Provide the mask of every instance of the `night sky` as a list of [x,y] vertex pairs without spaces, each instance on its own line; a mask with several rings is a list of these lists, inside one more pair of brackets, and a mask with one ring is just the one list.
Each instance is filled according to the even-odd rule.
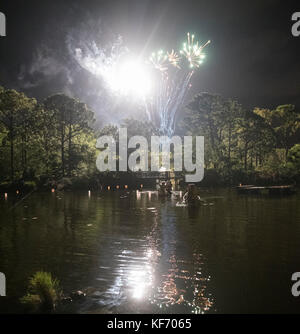
[[[212,0],[184,1],[152,1],[148,0],[122,1],[65,1],[3,0],[0,5],[0,11],[6,14],[7,22],[7,37],[0,37],[0,85],[25,91],[28,95],[42,98],[59,91],[75,95],[95,105],[95,89],[101,94],[101,86],[95,87],[96,83],[86,74],[79,71],[70,56],[70,36],[77,41],[89,39],[105,43],[119,35],[123,37],[123,43],[131,50],[146,57],[154,50],[180,48],[187,31],[194,33],[200,41],[206,42],[209,38],[212,42],[207,49],[207,59],[193,80],[193,92],[206,91],[237,99],[247,107],[273,107],[280,104],[292,103],[300,106],[300,37],[294,37],[291,32],[292,22],[291,17],[294,12],[300,11],[300,3],[295,1],[264,0],[256,1],[216,1]],[[99,104],[102,98],[97,96]]]

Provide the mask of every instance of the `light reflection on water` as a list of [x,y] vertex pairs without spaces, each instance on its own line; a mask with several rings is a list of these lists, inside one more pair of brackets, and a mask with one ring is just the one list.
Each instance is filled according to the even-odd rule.
[[111,285],[107,290],[109,305],[114,299],[114,306],[120,306],[128,301],[132,304],[136,304],[137,308],[148,303],[162,311],[170,310],[178,308],[186,312],[201,313],[208,312],[213,305],[213,299],[207,292],[206,282],[209,281],[209,277],[204,276],[201,272],[203,262],[201,253],[193,252],[191,258],[187,260],[176,256],[176,248],[178,235],[176,229],[176,219],[172,212],[172,208],[168,208],[168,202],[164,205],[160,207],[151,206],[151,200],[153,196],[152,192],[142,192],[136,191],[136,197],[138,201],[142,201],[141,210],[143,215],[147,215],[148,228],[148,232],[145,236],[145,240],[124,240],[128,247],[120,250],[114,256],[116,263],[116,268],[114,269],[115,277]]
[[262,311],[267,312],[286,310],[293,311],[298,310],[290,298],[290,285],[284,286],[281,282],[289,282],[291,273],[299,270],[300,251],[299,247],[300,229],[300,196],[280,199],[259,197],[244,197],[226,190],[203,191],[202,197],[207,196],[214,205],[192,209],[176,206],[176,199],[158,197],[156,193],[147,191],[127,193],[121,191],[98,193],[47,193],[33,194],[12,210],[14,199],[0,200],[0,270],[6,274],[8,295],[16,300],[24,294],[28,277],[38,270],[48,270],[59,279],[66,294],[78,289],[87,292],[86,301],[72,304],[71,312],[87,313],[159,313],[256,312]]

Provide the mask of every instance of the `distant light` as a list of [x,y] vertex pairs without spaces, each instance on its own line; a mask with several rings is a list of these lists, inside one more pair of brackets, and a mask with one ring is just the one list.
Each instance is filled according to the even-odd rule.
[[136,194],[137,198],[138,201],[141,197],[141,192],[140,194],[139,190],[136,190]]
[[145,285],[144,283],[140,283],[138,284],[134,287],[133,294],[133,298],[137,299],[141,299],[144,295],[145,291]]
[[5,199],[7,199],[8,195],[6,192],[4,195]]
[[54,193],[55,191],[54,187],[53,189],[52,187],[51,192]]
[[128,185],[125,185],[125,189],[129,188],[128,187]]
[[112,89],[113,90],[125,96],[142,97],[149,95],[152,88],[152,81],[151,76],[146,66],[141,62],[137,59],[132,58],[119,63],[109,78],[109,82]]
[[109,186],[106,188],[109,190],[112,188]]

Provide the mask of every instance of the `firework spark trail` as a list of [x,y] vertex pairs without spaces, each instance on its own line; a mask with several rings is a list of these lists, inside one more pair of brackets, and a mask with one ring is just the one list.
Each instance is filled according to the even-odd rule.
[[167,74],[164,73],[159,83],[158,88],[155,93],[154,103],[150,102],[150,105],[146,103],[146,108],[149,119],[151,121],[157,126],[162,134],[166,135],[171,136],[174,130],[174,121],[176,112],[183,103],[185,97],[188,90],[188,86],[193,72],[188,72],[184,77],[178,72],[173,78],[169,78]]
[[[183,49],[179,51],[180,56],[173,50],[169,53],[165,53],[161,50],[156,53],[152,53],[149,59],[151,65],[157,70],[161,72],[161,74],[157,84],[159,88],[154,91],[154,96],[150,99],[145,99],[145,108],[150,121],[156,125],[161,133],[170,137],[173,135],[175,128],[175,121],[176,113],[183,104],[190,86],[190,82],[196,68],[198,68],[202,63],[205,56],[203,53],[203,49],[211,42],[209,41],[202,45],[200,45],[194,40],[194,36],[187,33],[187,42],[183,44]],[[188,68],[184,63],[186,62],[188,63]]]
[[191,79],[195,71],[202,63],[205,57],[203,50],[210,41],[200,46],[193,36],[187,33],[187,42],[183,44],[183,48],[178,53],[173,49],[169,52],[160,51],[152,53],[148,60],[148,64],[151,68],[154,75],[154,79],[150,85],[149,79],[153,77],[147,73],[139,61],[139,59],[134,59],[128,64],[122,64],[122,59],[129,55],[129,50],[123,46],[121,36],[116,40],[112,40],[106,45],[104,44],[101,48],[94,42],[81,41],[73,51],[74,58],[80,66],[97,77],[102,78],[110,92],[115,96],[124,95],[131,93],[130,98],[136,102],[142,102],[144,107],[149,121],[153,123],[162,135],[172,136],[175,129],[175,121],[177,112],[183,105],[190,86]]
[[156,94],[156,103],[149,107],[146,103],[146,108],[148,116],[150,117],[149,120],[157,124],[157,119],[152,117],[155,115],[155,111],[158,110],[159,124],[156,125],[162,133],[166,135],[171,136],[174,131],[175,116],[178,109],[183,103],[187,93],[189,86],[190,81],[194,71],[191,71],[182,76],[180,72],[176,73],[173,79],[169,79],[169,77],[165,74],[162,75],[165,76],[161,79],[158,92]]
[[190,72],[186,77],[186,78],[183,83],[182,88],[183,89],[179,89],[179,87],[177,87],[177,91],[179,90],[177,97],[175,97],[175,101],[174,105],[171,110],[170,114],[168,127],[169,131],[168,135],[171,136],[175,129],[175,119],[176,113],[180,106],[184,104],[183,103],[187,94],[188,88],[193,72]]

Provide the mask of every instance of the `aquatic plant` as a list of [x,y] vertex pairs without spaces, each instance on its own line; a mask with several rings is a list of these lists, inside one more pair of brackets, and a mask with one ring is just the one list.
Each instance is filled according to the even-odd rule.
[[29,279],[28,290],[26,295],[20,299],[21,303],[27,306],[30,311],[50,312],[54,310],[62,295],[58,280],[52,277],[51,273],[46,272],[42,271],[38,271]]

